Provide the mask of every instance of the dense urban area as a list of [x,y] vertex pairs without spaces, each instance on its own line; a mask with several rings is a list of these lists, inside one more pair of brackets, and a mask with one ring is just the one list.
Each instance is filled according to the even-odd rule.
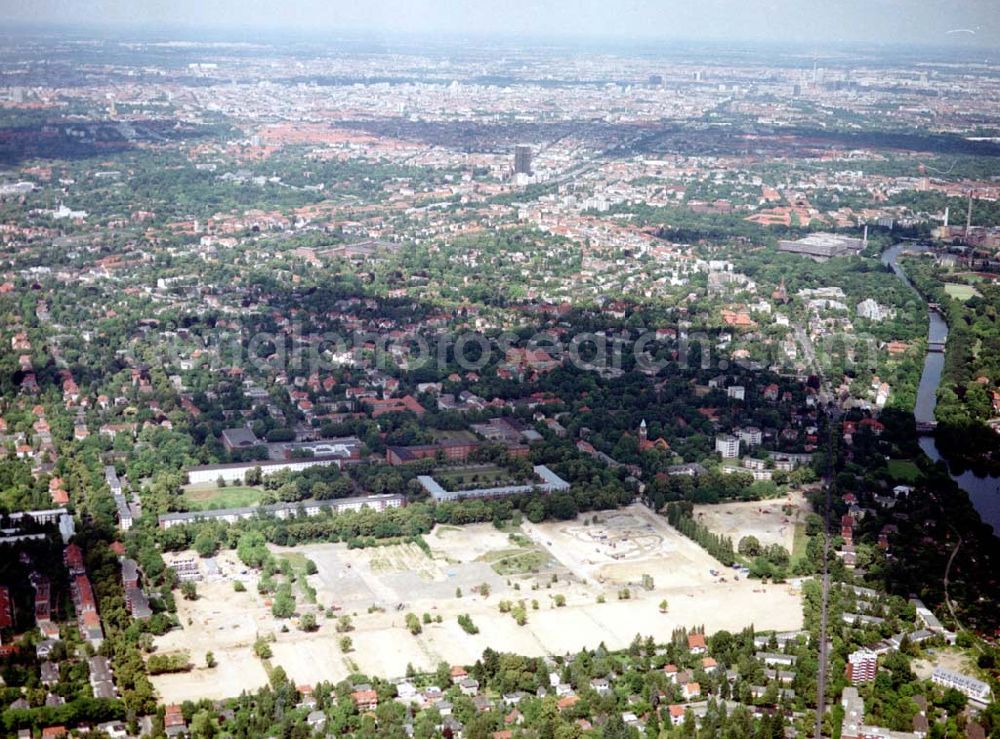
[[950,50],[558,46],[372,39],[227,41],[30,32],[7,37],[0,51],[0,735],[15,737],[347,737],[500,739],[1000,737],[1000,286],[1000,65],[976,53]]

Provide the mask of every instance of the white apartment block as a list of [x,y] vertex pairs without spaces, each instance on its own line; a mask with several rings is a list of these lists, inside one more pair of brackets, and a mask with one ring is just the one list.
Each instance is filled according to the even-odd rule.
[[730,435],[718,435],[715,441],[715,450],[720,453],[723,459],[734,459],[739,457],[740,451],[740,438]]

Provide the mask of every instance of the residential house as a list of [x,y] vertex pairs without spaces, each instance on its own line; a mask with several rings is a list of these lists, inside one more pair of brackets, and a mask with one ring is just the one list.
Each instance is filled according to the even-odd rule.
[[378,697],[376,691],[370,688],[355,690],[351,695],[352,699],[360,712],[372,712],[376,710],[378,706]]
[[692,654],[703,654],[707,652],[707,647],[705,635],[701,633],[692,633],[687,636],[688,648]]

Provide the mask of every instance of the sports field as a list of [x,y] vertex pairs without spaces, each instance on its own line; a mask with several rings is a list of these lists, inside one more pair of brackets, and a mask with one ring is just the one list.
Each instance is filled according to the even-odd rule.
[[964,302],[974,297],[982,295],[976,288],[969,285],[958,283],[945,283],[944,288],[947,294],[953,298]]
[[188,510],[210,510],[254,506],[259,503],[263,495],[262,489],[256,487],[238,486],[228,486],[220,489],[214,482],[209,484],[190,485],[185,487],[182,496]]
[[809,506],[802,493],[792,493],[787,496],[759,501],[744,501],[707,505],[694,506],[694,517],[714,532],[731,538],[735,547],[743,536],[754,535],[763,545],[780,544],[791,553],[795,550],[796,527],[804,529],[805,518],[809,511]]

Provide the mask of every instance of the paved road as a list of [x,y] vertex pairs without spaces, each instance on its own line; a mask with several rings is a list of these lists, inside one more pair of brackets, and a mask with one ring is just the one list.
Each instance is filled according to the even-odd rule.
[[816,739],[821,739],[823,719],[826,711],[826,682],[828,662],[828,639],[827,635],[828,617],[828,607],[830,580],[828,568],[828,557],[830,546],[829,520],[830,504],[830,489],[828,483],[825,495],[822,594],[820,622],[819,662],[817,680],[817,701],[815,735]]
[[[820,739],[823,735],[822,730],[824,717],[826,712],[826,689],[828,665],[828,612],[830,583],[829,566],[830,541],[831,477],[825,477],[823,483],[825,490],[824,504],[823,561],[819,645],[817,684],[817,699],[815,729],[815,738]],[[817,358],[812,341],[802,326],[794,323],[793,328],[797,340],[809,365],[820,380],[820,401],[825,401],[833,397],[828,381]],[[836,422],[840,415],[838,410],[832,409],[827,412],[827,421],[832,424]]]
[[962,626],[956,616],[952,602],[949,596],[948,590],[951,570],[953,562],[963,542],[961,535],[952,526],[952,530],[959,536],[957,542],[948,560],[943,580],[945,600],[955,624],[956,630],[962,630]]
[[626,152],[638,146],[643,144],[659,135],[660,131],[652,131],[637,135],[621,144],[599,152],[580,162],[571,166],[568,170],[540,184],[545,185],[560,184],[574,180],[614,158],[617,153]]
[[813,371],[817,375],[821,374],[817,360],[814,347],[810,338],[801,325],[796,322],[793,327],[797,342],[799,346],[802,350],[808,365]]

